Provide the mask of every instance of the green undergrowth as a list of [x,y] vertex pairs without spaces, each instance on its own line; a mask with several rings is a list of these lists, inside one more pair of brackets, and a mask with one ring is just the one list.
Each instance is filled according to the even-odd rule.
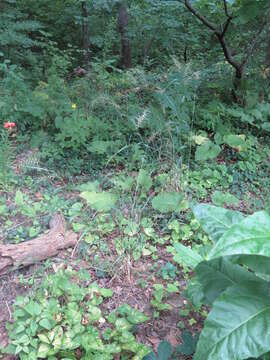
[[76,359],[79,352],[81,359],[113,359],[116,354],[134,353],[133,360],[143,359],[150,351],[148,347],[137,342],[134,335],[137,325],[148,320],[144,314],[126,304],[120,306],[111,312],[102,308],[102,303],[113,295],[113,290],[99,287],[97,283],[92,282],[88,272],[76,272],[69,270],[61,271],[57,273],[46,277],[35,295],[28,297],[18,297],[14,305],[14,321],[8,328],[10,339],[10,344],[3,352],[18,355],[20,359],[29,359],[34,360],[39,358],[52,360],[57,358]]
[[[14,304],[14,323],[8,326],[10,344],[7,351],[24,359],[48,358],[87,359],[115,359],[120,354],[122,359],[183,359],[195,352],[199,332],[209,310],[209,303],[204,301],[200,284],[192,278],[194,269],[207,255],[211,249],[211,236],[198,216],[194,215],[194,205],[202,201],[219,207],[240,211],[245,215],[264,209],[269,209],[269,201],[266,195],[269,182],[268,146],[258,142],[243,151],[226,145],[217,159],[195,160],[197,148],[193,147],[189,164],[179,161],[170,165],[162,160],[157,168],[157,162],[144,163],[137,169],[124,168],[120,166],[104,168],[102,172],[97,170],[85,175],[64,174],[43,161],[38,151],[24,151],[28,154],[18,168],[12,162],[4,168],[6,178],[2,176],[0,206],[1,240],[4,244],[17,244],[32,239],[48,231],[51,218],[57,213],[62,213],[68,227],[79,235],[75,251],[66,251],[64,263],[69,267],[69,258],[86,262],[91,270],[79,272],[58,270],[55,275],[40,275],[37,282],[34,274],[29,281],[20,276],[21,283],[27,286],[29,293],[24,299],[19,297]],[[139,318],[152,327],[155,322],[164,321],[175,309],[172,301],[176,298],[181,299],[175,325],[179,335],[177,339],[181,344],[171,344],[164,338],[154,353],[147,336],[141,342]],[[149,291],[149,296],[142,305],[148,309],[145,315],[118,300],[114,303],[114,278],[123,279],[131,273],[137,291]],[[5,148],[11,155],[10,159],[18,158],[18,151],[14,146]],[[103,281],[112,282],[112,286],[105,287],[98,284]],[[151,267],[147,271],[139,269],[142,265]]]

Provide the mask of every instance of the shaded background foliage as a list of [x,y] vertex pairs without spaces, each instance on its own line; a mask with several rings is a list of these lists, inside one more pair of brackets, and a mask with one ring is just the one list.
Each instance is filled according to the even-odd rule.
[[[255,135],[268,135],[269,100],[268,96],[270,55],[269,50],[269,2],[265,0],[209,1],[164,1],[149,0],[124,1],[116,0],[20,1],[6,0],[1,2],[0,28],[1,64],[0,90],[1,94],[0,111],[0,121],[13,120],[23,136],[29,137],[31,145],[43,148],[44,158],[51,161],[50,154],[55,153],[60,158],[70,151],[79,162],[86,158],[109,159],[115,154],[114,160],[120,161],[118,154],[131,156],[134,165],[143,158],[190,156],[190,132],[205,131],[213,135],[220,139],[229,132],[236,134],[251,130]],[[241,79],[238,75],[237,65],[241,66]],[[72,102],[76,104],[76,111],[71,106]]]

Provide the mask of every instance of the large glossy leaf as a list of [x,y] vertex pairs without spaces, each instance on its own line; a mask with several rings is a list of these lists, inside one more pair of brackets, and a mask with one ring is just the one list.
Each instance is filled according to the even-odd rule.
[[238,256],[231,257],[232,261],[235,263],[246,265],[247,267],[256,273],[260,275],[265,275],[270,276],[270,259],[269,257],[252,255],[242,255]]
[[172,354],[172,348],[171,344],[167,341],[163,341],[159,344],[158,349],[158,359],[161,360],[168,360]]
[[209,258],[213,258],[232,255],[258,255],[270,257],[270,218],[269,214],[263,211],[261,211],[249,216],[238,224],[234,225],[228,230],[223,235],[215,245],[209,254]]
[[223,234],[225,232],[231,228],[235,224],[237,224],[243,220],[244,216],[240,212],[226,209],[206,204],[199,204],[194,207],[193,211],[196,218],[200,223],[205,232],[207,233],[213,242],[217,242]]
[[176,352],[178,354],[184,354],[182,355],[188,356],[192,355],[195,351],[198,340],[198,335],[197,333],[194,337],[190,332],[187,331],[183,331],[181,335],[182,340],[182,344],[178,346],[177,345]]
[[233,263],[227,259],[220,258],[209,261],[204,261],[199,264],[195,269],[196,273],[196,277],[200,283],[207,303],[211,304],[221,293],[229,287],[238,284],[242,285],[244,283],[252,281],[257,282],[261,282],[262,280],[258,278],[252,273],[246,269],[239,265]]
[[244,288],[237,285],[229,288],[214,302],[213,307],[207,319],[199,340],[194,360],[240,360],[252,357],[256,358],[270,350],[270,308],[269,285],[262,285],[251,283]]
[[197,252],[188,247],[183,245],[180,243],[176,243],[172,246],[168,246],[166,250],[174,255],[174,261],[181,265],[181,266],[185,266],[191,269],[194,269],[203,259]]

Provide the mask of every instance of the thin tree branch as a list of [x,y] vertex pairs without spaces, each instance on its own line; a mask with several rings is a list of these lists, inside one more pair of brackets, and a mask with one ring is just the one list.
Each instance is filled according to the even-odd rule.
[[233,18],[228,11],[227,0],[223,0],[224,10],[227,19],[223,29],[220,31],[218,31],[216,26],[212,23],[205,17],[199,13],[196,9],[192,7],[189,0],[185,0],[185,5],[189,10],[193,14],[206,26],[211,30],[212,30],[218,39],[222,47],[225,58],[228,62],[234,68],[236,72],[236,77],[240,79],[242,77],[243,71],[249,59],[252,55],[258,43],[259,38],[265,27],[267,22],[264,21],[255,35],[252,40],[250,45],[245,49],[242,61],[239,63],[235,61],[228,45],[225,40],[225,35]]
[[225,25],[221,34],[222,39],[224,37],[226,32],[227,32],[229,26],[232,19],[232,17],[228,17],[230,18],[227,18]]
[[223,0],[224,7],[224,11],[227,18],[225,25],[222,31],[222,37],[224,37],[226,32],[227,31],[229,26],[232,19],[232,17],[233,16],[229,15],[227,4],[227,1],[225,0]]
[[222,47],[224,55],[229,64],[230,64],[235,68],[236,72],[240,72],[241,68],[240,64],[238,63],[234,60],[230,50],[226,43],[224,39],[224,35],[223,37],[221,33],[220,35],[217,35],[219,41]]
[[218,31],[216,27],[203,16],[194,8],[191,5],[189,0],[185,0],[185,4],[188,9],[205,25],[214,32],[218,39],[222,47],[224,55],[226,59],[235,69],[237,73],[240,73],[241,69],[239,64],[234,60],[230,50],[225,41],[224,38],[226,32],[232,19],[232,18],[228,13],[227,5],[226,0],[224,0],[224,8],[227,18],[227,20],[224,28],[223,31]]
[[227,18],[231,18],[231,17],[228,12],[227,1],[225,0],[223,0],[225,14]]
[[267,47],[266,52],[266,60],[265,58],[266,66],[269,67],[270,65],[270,37],[268,37]]
[[215,33],[217,34],[217,33],[221,34],[220,33],[217,29],[216,26],[209,21],[194,8],[193,9],[192,5],[191,5],[189,0],[185,0],[185,4],[188,9],[202,22],[210,29]]

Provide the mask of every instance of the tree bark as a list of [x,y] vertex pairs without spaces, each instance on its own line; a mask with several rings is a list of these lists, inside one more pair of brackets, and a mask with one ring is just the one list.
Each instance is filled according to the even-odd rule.
[[186,64],[188,60],[187,56],[187,52],[188,48],[189,47],[185,46],[184,51],[184,63]]
[[62,250],[76,245],[77,241],[77,234],[71,231],[66,231],[66,224],[62,215],[56,214],[58,215],[53,216],[50,222],[50,231],[40,236],[35,239],[18,244],[0,245],[0,276],[19,267],[27,266],[46,259],[56,255]]
[[82,1],[81,3],[82,17],[82,29],[83,41],[84,59],[84,66],[88,71],[89,57],[89,38],[88,19],[88,15],[86,1]]
[[266,60],[265,58],[266,67],[269,67],[270,65],[270,36],[269,36],[267,45],[266,54]]
[[128,14],[126,2],[125,0],[121,3],[118,14],[118,22],[119,30],[121,38],[121,55],[120,66],[125,69],[131,68],[132,64],[131,63],[131,47],[127,29],[128,25]]

